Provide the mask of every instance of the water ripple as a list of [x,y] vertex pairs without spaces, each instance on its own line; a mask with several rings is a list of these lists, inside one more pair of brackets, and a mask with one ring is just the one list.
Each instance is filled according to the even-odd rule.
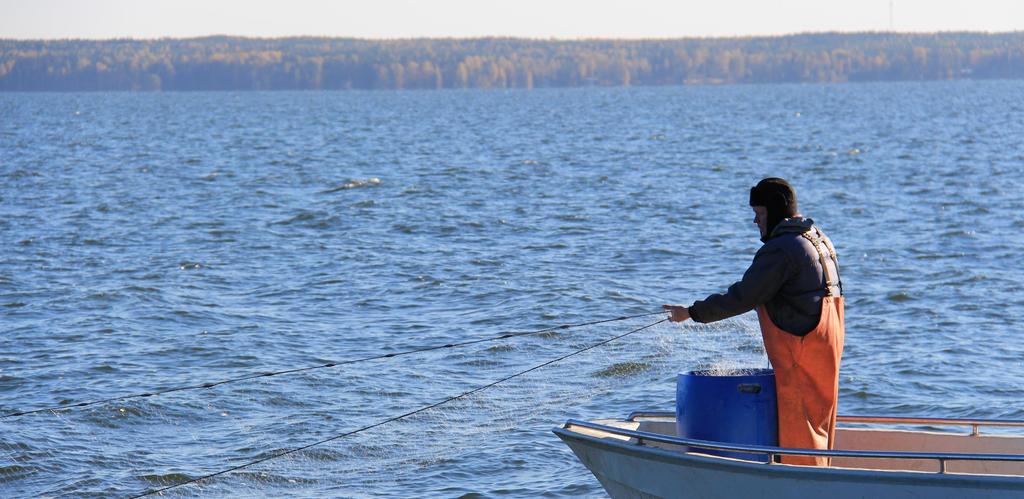
[[[746,268],[758,244],[744,192],[763,175],[787,176],[800,192],[801,210],[822,224],[839,247],[848,301],[848,335],[840,397],[841,413],[1019,418],[1024,351],[1013,342],[1024,303],[1012,290],[1024,271],[1012,264],[1024,225],[1019,143],[1021,82],[962,82],[543,90],[528,92],[355,92],[124,94],[0,94],[6,126],[0,137],[0,245],[0,309],[6,342],[0,348],[0,406],[13,411],[427,346],[656,309],[662,302],[692,300],[725,288]],[[130,495],[341,433],[430,404],[643,324],[634,321],[518,338],[462,351],[441,351],[336,369],[0,421],[0,496]],[[221,496],[601,496],[600,486],[547,430],[567,417],[617,417],[639,408],[672,408],[674,373],[696,367],[765,365],[754,316],[748,315],[713,325],[664,325],[551,366],[442,408],[183,491]]]

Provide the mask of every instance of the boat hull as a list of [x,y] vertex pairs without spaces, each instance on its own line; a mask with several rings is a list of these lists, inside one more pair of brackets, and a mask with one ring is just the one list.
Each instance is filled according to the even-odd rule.
[[603,438],[559,428],[554,431],[573,451],[613,498],[763,498],[767,499],[825,497],[831,499],[880,498],[1024,498],[1024,481],[1019,477],[966,475],[808,467],[758,463],[696,453],[674,451],[613,438]]

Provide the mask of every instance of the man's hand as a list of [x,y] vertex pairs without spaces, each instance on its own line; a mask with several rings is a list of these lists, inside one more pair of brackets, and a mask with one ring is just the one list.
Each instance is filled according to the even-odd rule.
[[669,312],[669,320],[672,322],[682,322],[689,319],[690,315],[687,306],[664,304],[663,309]]

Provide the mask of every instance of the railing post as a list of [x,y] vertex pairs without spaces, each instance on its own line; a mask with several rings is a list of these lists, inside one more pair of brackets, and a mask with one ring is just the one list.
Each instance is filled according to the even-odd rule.
[[943,458],[939,458],[940,469],[939,470],[939,474],[945,474],[946,472],[946,460]]
[[971,436],[978,436],[979,434],[979,425],[977,424],[973,424],[972,427],[972,431]]

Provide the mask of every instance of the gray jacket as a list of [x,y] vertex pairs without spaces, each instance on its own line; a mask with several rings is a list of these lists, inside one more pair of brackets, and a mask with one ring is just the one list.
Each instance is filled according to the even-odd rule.
[[[752,263],[740,281],[730,286],[725,294],[714,294],[694,303],[689,309],[690,315],[694,321],[703,323],[721,320],[743,313],[763,304],[773,322],[785,331],[798,336],[804,336],[816,327],[820,319],[821,301],[825,294],[825,279],[818,252],[813,244],[800,234],[807,232],[815,238],[814,221],[808,218],[794,217],[782,221],[773,230],[768,239],[755,255]],[[839,274],[829,251],[831,241],[819,245],[824,253],[826,264],[833,282],[832,292],[833,296],[841,296]]]

